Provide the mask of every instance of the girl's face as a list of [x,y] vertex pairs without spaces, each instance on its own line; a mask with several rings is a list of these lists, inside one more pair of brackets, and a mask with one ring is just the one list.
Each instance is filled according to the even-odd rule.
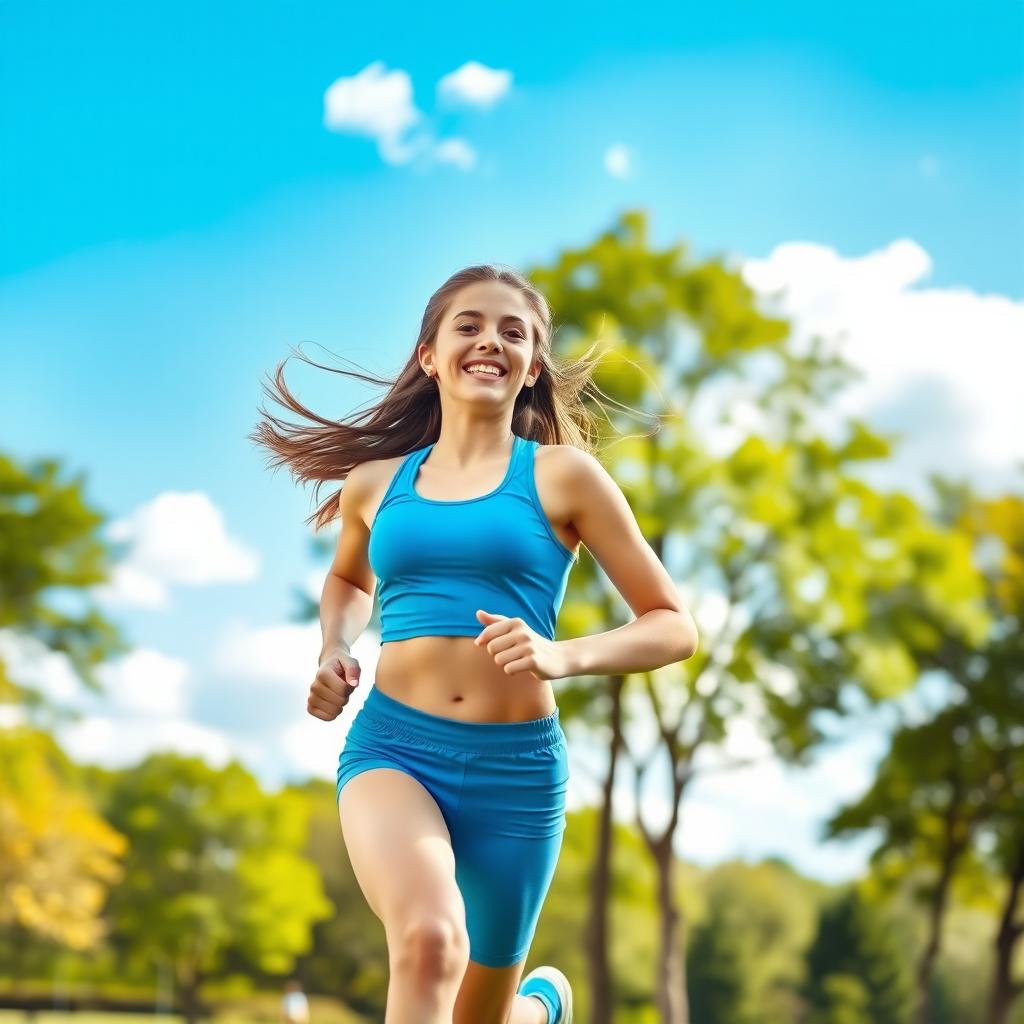
[[[440,324],[433,350],[421,345],[421,365],[434,374],[440,389],[446,394],[470,401],[513,402],[529,377],[534,384],[541,370],[541,360],[534,360],[530,309],[521,292],[502,282],[484,281],[473,283],[459,290],[449,304]],[[464,368],[480,359],[497,365],[501,375],[473,374]]]

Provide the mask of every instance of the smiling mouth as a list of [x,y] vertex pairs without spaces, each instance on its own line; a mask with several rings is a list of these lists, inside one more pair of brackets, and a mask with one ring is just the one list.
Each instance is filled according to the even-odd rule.
[[463,368],[463,372],[465,372],[472,377],[487,380],[500,380],[508,374],[504,373],[493,374],[486,371],[476,372]]

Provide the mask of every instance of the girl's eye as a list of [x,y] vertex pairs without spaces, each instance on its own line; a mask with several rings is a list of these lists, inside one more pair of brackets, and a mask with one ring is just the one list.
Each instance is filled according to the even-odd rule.
[[[519,340],[523,340],[523,334],[517,329],[513,328],[505,333],[513,333],[515,337]],[[461,331],[464,328],[468,327],[475,330],[475,326],[471,324],[464,324],[456,329]]]

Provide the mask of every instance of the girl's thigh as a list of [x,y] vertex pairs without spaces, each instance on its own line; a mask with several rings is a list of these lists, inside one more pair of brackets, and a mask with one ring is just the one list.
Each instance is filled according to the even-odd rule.
[[357,881],[372,911],[382,922],[389,937],[415,922],[446,920],[461,932],[465,927],[465,907],[455,876],[455,859],[449,829],[433,796],[415,777],[399,768],[376,766],[348,778],[339,792],[338,807],[343,837]]

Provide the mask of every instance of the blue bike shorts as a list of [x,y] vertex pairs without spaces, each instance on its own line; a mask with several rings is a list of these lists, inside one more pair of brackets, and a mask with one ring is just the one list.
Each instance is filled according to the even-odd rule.
[[509,723],[476,723],[432,715],[395,699],[373,686],[350,726],[338,761],[336,798],[347,781],[363,771],[384,766],[404,771],[421,783],[434,798],[448,828],[454,853],[456,880],[464,899],[472,962],[502,968],[519,962],[527,955],[556,866],[565,828],[565,795],[569,775],[566,738],[559,721],[558,709],[545,718]]

